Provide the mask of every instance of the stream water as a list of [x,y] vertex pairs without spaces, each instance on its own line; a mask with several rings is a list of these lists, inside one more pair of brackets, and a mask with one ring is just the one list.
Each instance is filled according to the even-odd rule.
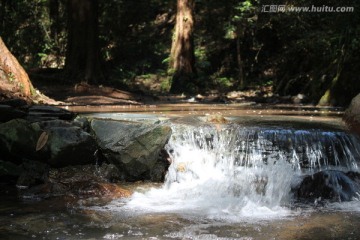
[[[125,113],[97,114],[96,117],[150,121],[164,120],[171,122],[173,133],[166,148],[172,160],[164,184],[138,183],[130,184],[126,187],[134,191],[131,198],[103,202],[96,199],[85,199],[73,201],[58,198],[41,200],[31,199],[18,199],[10,195],[0,199],[0,239],[199,239],[360,239],[360,198],[356,183],[349,183],[349,179],[341,173],[359,172],[360,148],[360,138],[346,131],[337,111],[322,113],[322,110],[288,111],[279,113],[282,109],[273,110],[267,114],[265,110],[244,110],[240,113],[230,109],[221,111],[228,122],[224,124],[208,123],[210,117],[195,111],[179,114],[163,113],[158,111],[145,114]],[[328,177],[326,184],[340,197],[334,200],[325,200],[320,198],[298,199],[296,189],[305,177],[320,172],[326,172]],[[349,185],[354,194],[346,195]]]

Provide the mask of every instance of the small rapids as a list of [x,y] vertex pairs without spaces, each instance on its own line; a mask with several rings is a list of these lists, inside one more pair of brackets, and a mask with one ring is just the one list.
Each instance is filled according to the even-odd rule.
[[171,159],[171,164],[168,171],[164,185],[160,188],[154,188],[145,192],[135,192],[130,200],[125,204],[124,208],[132,211],[151,212],[169,212],[215,220],[238,221],[246,219],[269,219],[287,216],[294,214],[294,188],[298,187],[305,176],[324,170],[358,171],[358,165],[360,154],[355,146],[360,143],[358,138],[345,132],[308,129],[302,130],[290,129],[251,127],[244,127],[240,125],[205,126],[193,126],[177,124],[172,126],[173,132],[172,136],[166,147]]

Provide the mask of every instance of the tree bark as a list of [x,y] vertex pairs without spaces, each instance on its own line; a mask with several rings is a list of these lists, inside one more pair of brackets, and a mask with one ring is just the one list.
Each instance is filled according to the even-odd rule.
[[59,9],[60,7],[59,0],[49,0],[49,13],[51,24],[51,30],[50,34],[52,39],[57,43],[58,43],[58,35],[60,31],[59,26],[59,20],[60,22],[59,15]]
[[239,87],[240,89],[244,88],[245,84],[243,70],[243,62],[241,56],[241,40],[239,36],[237,36],[236,39],[237,58],[238,70],[238,81]]
[[68,10],[68,36],[67,51],[65,65],[65,76],[72,81],[78,82],[82,81],[90,83],[97,83],[103,81],[103,75],[101,69],[100,52],[98,40],[98,0],[68,0],[67,4]]
[[195,65],[194,43],[193,39],[194,23],[194,16],[195,0],[177,0],[177,10],[175,30],[171,49],[170,62],[169,68],[174,72],[173,77],[172,83],[170,91],[174,93],[179,93],[189,91],[189,86],[192,82],[196,74]]
[[11,95],[15,94],[15,97],[31,98],[32,94],[32,90],[34,89],[30,80],[27,73],[8,49],[0,36],[0,92],[5,93],[10,93]]

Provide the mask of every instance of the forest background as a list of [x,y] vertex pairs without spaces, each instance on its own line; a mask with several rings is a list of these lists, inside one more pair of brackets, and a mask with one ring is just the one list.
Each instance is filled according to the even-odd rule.
[[[147,91],[147,94],[209,94],[215,91],[221,93],[266,87],[279,96],[294,96],[300,94],[304,95],[309,103],[322,105],[345,106],[360,92],[359,76],[360,72],[360,2],[346,0],[340,1],[330,0],[326,1],[292,0],[285,1],[255,0],[110,0],[103,1],[89,0],[0,0],[0,35],[10,50],[29,74],[32,81],[39,81],[49,83],[74,84],[84,82],[91,84],[110,86],[129,91]],[[319,9],[313,12],[295,11],[293,7],[315,7]],[[324,11],[325,7],[344,9],[349,6],[351,11],[335,12]],[[148,82],[148,88],[142,90],[137,84],[140,80],[143,84]]]

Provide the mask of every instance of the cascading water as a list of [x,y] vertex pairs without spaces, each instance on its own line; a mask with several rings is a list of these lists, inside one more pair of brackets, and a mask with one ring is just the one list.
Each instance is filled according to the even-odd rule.
[[267,218],[283,216],[289,214],[293,198],[292,189],[300,184],[304,176],[320,171],[327,170],[357,171],[360,154],[355,148],[360,142],[357,137],[341,131],[332,131],[307,129],[303,130],[273,128],[251,127],[232,124],[219,126],[210,125],[194,126],[177,124],[173,126],[173,134],[165,149],[170,153],[171,162],[164,186],[159,189],[153,189],[145,193],[135,193],[131,199],[126,205],[127,208],[155,212],[173,212],[218,219],[237,220],[247,217],[258,218]]

